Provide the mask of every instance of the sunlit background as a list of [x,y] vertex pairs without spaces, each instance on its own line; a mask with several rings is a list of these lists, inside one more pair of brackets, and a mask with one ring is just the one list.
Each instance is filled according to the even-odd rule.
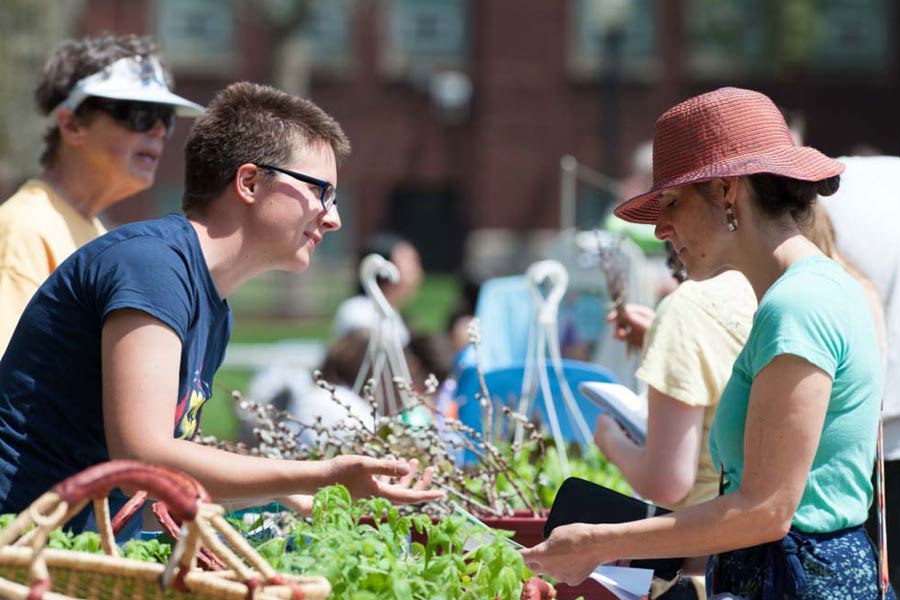
[[[900,80],[898,76],[898,4],[885,0],[4,0],[0,5],[0,191],[4,198],[37,170],[43,124],[30,99],[40,66],[60,39],[106,32],[149,34],[157,40],[175,75],[177,93],[204,104],[227,83],[245,78],[309,97],[338,119],[354,144],[353,156],[339,170],[339,198],[344,230],[328,237],[305,275],[271,274],[251,283],[230,300],[237,316],[233,345],[217,391],[243,387],[258,363],[269,361],[271,346],[248,346],[285,339],[302,340],[279,350],[313,363],[321,352],[337,302],[354,293],[356,254],[370,233],[395,230],[418,246],[427,272],[426,284],[406,313],[407,321],[422,331],[443,331],[468,282],[479,283],[492,276],[522,272],[531,261],[558,252],[561,230],[620,226],[606,219],[612,204],[647,186],[653,120],[666,108],[688,96],[729,84],[765,91],[779,104],[800,136],[829,155],[900,153]],[[153,189],[112,208],[105,217],[111,226],[179,210],[183,173],[181,147],[190,123],[181,120],[167,149]],[[226,436],[234,432],[226,404],[212,402],[204,428]],[[637,241],[650,254],[660,249],[638,235]]]

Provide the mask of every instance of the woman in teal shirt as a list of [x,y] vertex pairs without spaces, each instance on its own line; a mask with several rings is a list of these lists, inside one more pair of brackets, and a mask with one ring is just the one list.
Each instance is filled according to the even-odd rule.
[[[673,244],[692,279],[703,280],[729,269],[740,270],[750,282],[760,303],[747,344],[737,359],[710,433],[710,451],[723,470],[722,496],[664,516],[623,524],[575,524],[557,528],[547,541],[523,552],[529,567],[571,584],[584,579],[598,564],[614,560],[687,556],[707,558],[708,593],[729,593],[741,598],[782,599],[876,599],[880,592],[875,548],[862,529],[873,493],[869,479],[874,462],[882,381],[881,364],[873,323],[863,291],[855,279],[802,235],[802,223],[810,217],[816,197],[836,192],[843,166],[812,148],[796,146],[783,117],[768,97],[749,90],[725,88],[684,101],[663,114],[657,122],[654,137],[654,184],[651,190],[620,205],[615,214],[631,222],[656,223],[656,236]],[[887,598],[895,598],[888,584]]]

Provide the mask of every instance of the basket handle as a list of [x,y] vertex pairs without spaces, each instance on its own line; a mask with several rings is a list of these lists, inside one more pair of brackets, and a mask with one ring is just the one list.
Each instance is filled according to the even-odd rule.
[[119,510],[111,520],[112,532],[117,537],[124,527],[131,519],[137,513],[142,510],[146,502],[148,495],[145,490],[140,490],[135,493]]
[[[45,554],[46,544],[51,531],[66,522],[89,502],[93,501],[102,545],[108,555],[118,556],[111,530],[106,496],[114,487],[125,486],[142,490],[165,503],[174,518],[182,522],[181,531],[171,556],[160,578],[161,589],[166,590],[171,586],[180,591],[189,591],[188,580],[202,545],[234,572],[234,579],[247,587],[247,598],[255,597],[255,591],[262,586],[289,586],[294,598],[303,598],[307,587],[316,593],[315,597],[325,597],[331,588],[323,578],[294,579],[278,574],[223,517],[224,509],[220,506],[209,503],[209,496],[203,487],[190,476],[172,469],[134,461],[118,460],[93,466],[65,480],[37,499],[0,533],[0,548],[9,545],[29,546],[32,551],[28,572],[29,583],[25,588],[28,600],[45,599],[45,593],[51,590],[51,578]],[[54,593],[52,597],[66,598]]]
[[[166,502],[174,514],[184,521],[194,521],[203,506],[209,502],[209,495],[195,479],[176,470],[131,460],[117,460],[95,465],[62,481],[36,500],[16,517],[13,522],[0,532],[0,548],[9,545],[31,546],[32,555],[29,567],[30,590],[28,594],[29,600],[43,597],[43,593],[51,588],[50,575],[44,553],[49,535],[53,529],[66,523],[88,503],[93,502],[101,544],[106,554],[115,557],[118,553],[112,531],[107,496],[112,489],[123,486],[142,490]],[[187,573],[193,554],[184,558],[180,580]],[[30,524],[37,524],[35,528],[29,530]]]
[[[158,501],[151,504],[151,510],[164,530],[176,541],[183,535],[181,529],[183,522],[177,521],[173,518],[164,502]],[[198,564],[203,570],[210,571],[219,571],[225,568],[227,565],[214,554],[205,546],[199,546],[196,556]]]
[[52,488],[69,506],[75,506],[84,501],[102,499],[114,488],[124,486],[147,491],[151,496],[164,501],[172,514],[180,520],[193,520],[197,512],[198,502],[209,502],[210,498],[205,489],[193,478],[181,472],[164,467],[131,460],[116,460],[96,465],[66,479]]

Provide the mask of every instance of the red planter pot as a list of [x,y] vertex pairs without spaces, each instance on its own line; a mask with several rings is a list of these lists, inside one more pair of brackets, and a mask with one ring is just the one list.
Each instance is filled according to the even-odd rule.
[[[543,541],[543,530],[546,519],[545,517],[533,517],[530,511],[516,511],[513,517],[487,517],[482,520],[492,528],[515,532],[512,539],[528,548]],[[616,596],[591,579],[576,586],[570,586],[560,583],[556,584],[557,600],[574,600],[582,596],[587,600],[617,600]]]

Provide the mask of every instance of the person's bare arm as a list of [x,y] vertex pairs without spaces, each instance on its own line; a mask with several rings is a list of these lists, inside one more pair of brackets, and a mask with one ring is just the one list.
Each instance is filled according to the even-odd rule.
[[[104,429],[110,458],[130,458],[177,468],[197,478],[218,502],[266,501],[278,497],[313,492],[324,484],[343,483],[356,498],[379,495],[396,502],[420,502],[441,497],[443,492],[387,483],[379,477],[384,475],[400,477],[409,474],[410,466],[406,461],[383,460],[358,456],[342,456],[326,461],[289,461],[239,455],[173,438],[174,416],[178,388],[181,343],[175,331],[156,318],[137,310],[117,310],[108,315],[102,330],[102,381]],[[426,470],[422,480],[430,480],[430,472]]]
[[686,404],[650,386],[648,396],[648,426],[645,446],[641,447],[634,443],[607,414],[598,418],[594,439],[603,454],[620,469],[632,488],[642,496],[663,505],[674,505],[684,499],[690,491],[696,479],[700,451],[704,442],[703,433],[704,408]]
[[746,422],[744,445],[745,463],[741,485],[735,492],[664,516],[616,525],[596,525],[574,524],[557,528],[547,541],[522,552],[529,567],[567,583],[580,582],[599,564],[613,560],[664,557],[697,556],[752,546],[782,538],[789,530],[794,514],[802,496],[819,441],[831,391],[832,380],[826,373],[801,358],[790,355],[780,355],[763,368],[753,382]]

